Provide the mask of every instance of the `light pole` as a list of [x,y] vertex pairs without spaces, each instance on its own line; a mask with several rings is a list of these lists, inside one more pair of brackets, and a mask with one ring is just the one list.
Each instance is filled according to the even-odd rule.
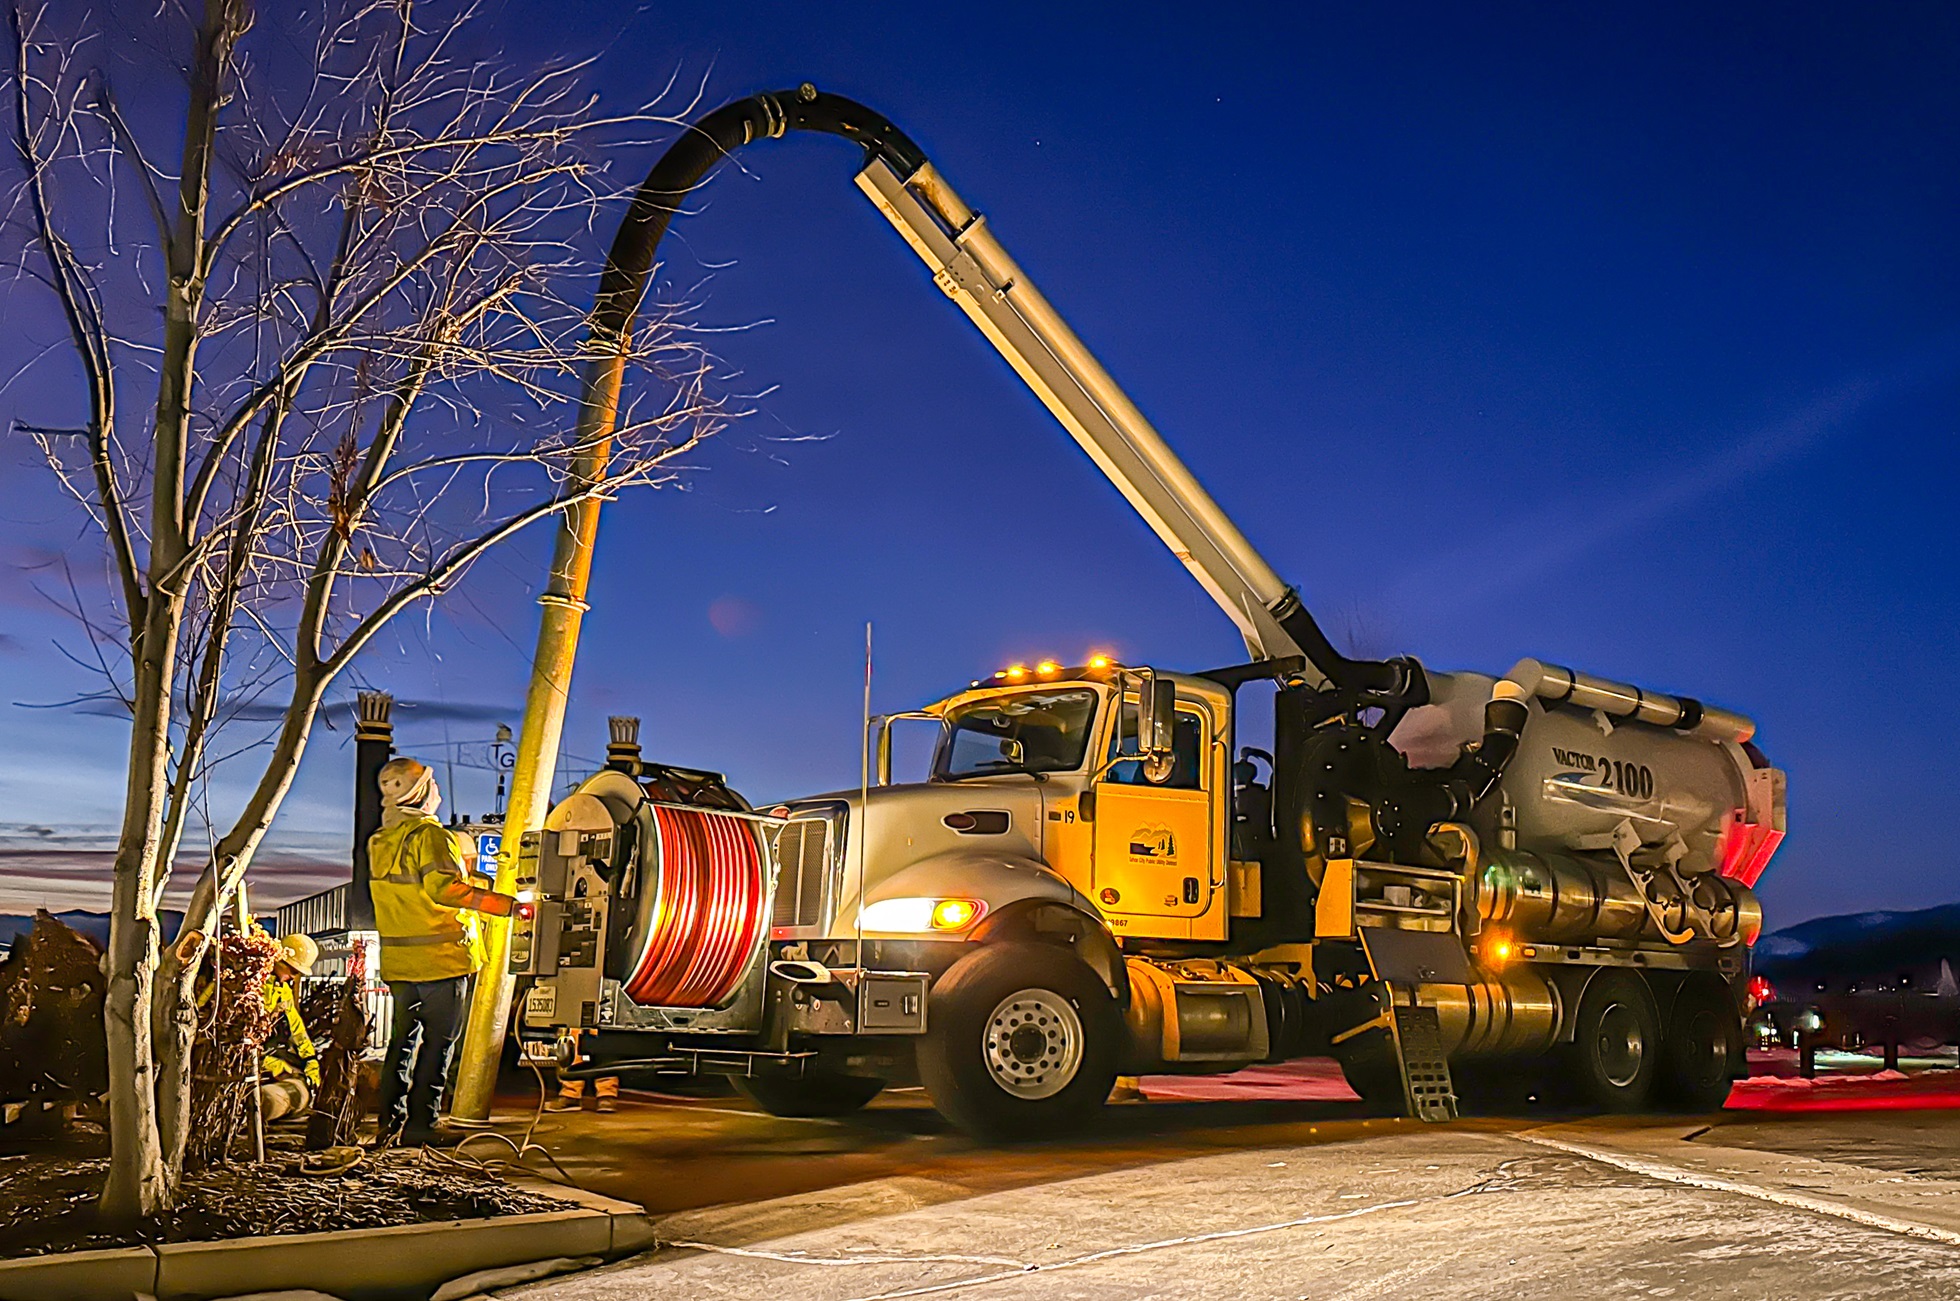
[[[515,757],[495,889],[513,893],[523,835],[543,828],[583,617],[601,499],[583,495],[606,479],[632,332],[661,240],[682,198],[736,147],[799,129],[844,136],[887,160],[902,177],[923,165],[923,153],[884,118],[852,100],[819,92],[808,83],[793,91],[756,95],[722,106],[695,123],[662,155],[639,188],[611,246],[587,326],[592,359],[582,380],[573,460],[564,490],[574,500],[561,515],[546,589],[539,599],[543,612]],[[487,1120],[512,999],[507,919],[489,919],[487,961],[476,982],[467,1023],[452,1114],[464,1120]]]

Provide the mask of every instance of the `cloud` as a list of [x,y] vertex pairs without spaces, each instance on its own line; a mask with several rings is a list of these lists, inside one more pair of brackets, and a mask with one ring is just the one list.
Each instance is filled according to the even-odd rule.
[[63,551],[37,544],[14,543],[0,547],[0,606],[37,611],[50,611],[68,598],[67,586],[71,575],[78,586],[88,589],[95,585],[95,570],[87,562],[65,571],[69,556]]
[[[73,909],[104,911],[110,907],[113,889],[114,847],[88,848],[55,845],[48,848],[0,848],[0,914],[24,914],[42,906],[54,911]],[[349,864],[300,855],[274,852],[259,855],[248,875],[253,908],[262,912],[349,880]],[[180,859],[165,893],[164,906],[179,908],[188,900],[202,864],[194,859]]]
[[[396,726],[446,722],[507,722],[520,715],[522,709],[511,705],[395,698],[392,720]],[[284,720],[285,699],[276,692],[264,698],[227,701],[220,707],[223,720],[254,723],[276,723]],[[126,719],[129,712],[111,701],[91,699],[46,703],[23,703],[23,707],[54,710],[86,716]],[[355,703],[351,698],[325,702],[318,714],[319,721],[329,729],[352,728],[355,720]]]
[[[1538,582],[1578,564],[1606,541],[1635,533],[1811,451],[1850,428],[1886,402],[1953,374],[1960,365],[1960,335],[1945,334],[1880,375],[1857,377],[1806,405],[1792,416],[1730,442],[1698,464],[1669,468],[1645,487],[1618,484],[1614,492],[1589,493],[1536,512],[1508,528],[1475,532],[1473,546],[1454,550],[1411,573],[1391,587],[1384,600],[1396,607],[1443,615],[1482,606],[1493,597]],[[1574,546],[1574,537],[1584,537],[1584,547]]]
[[712,602],[708,608],[708,621],[722,637],[731,639],[749,635],[761,626],[764,612],[756,604],[738,596],[725,595]]
[[[117,828],[108,824],[73,824],[56,826],[27,822],[0,822],[0,914],[24,914],[38,907],[103,911],[110,906]],[[263,912],[350,879],[350,833],[341,830],[311,833],[289,829],[258,852],[247,876],[254,908]],[[186,901],[204,864],[189,834],[165,893],[165,907],[179,907]]]

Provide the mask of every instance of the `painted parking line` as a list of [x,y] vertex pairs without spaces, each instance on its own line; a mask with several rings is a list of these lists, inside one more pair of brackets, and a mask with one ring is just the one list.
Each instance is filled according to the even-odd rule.
[[1539,1131],[1526,1130],[1513,1134],[1519,1141],[1572,1155],[1656,1180],[1687,1187],[1738,1195],[1788,1208],[1796,1209],[1898,1234],[1960,1247],[1960,1233],[1792,1190],[1780,1189],[1688,1169],[1645,1156],[1638,1156],[1556,1138]]

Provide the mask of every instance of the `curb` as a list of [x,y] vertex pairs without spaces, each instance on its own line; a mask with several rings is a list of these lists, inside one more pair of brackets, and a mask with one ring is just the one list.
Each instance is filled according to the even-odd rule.
[[422,1224],[54,1254],[0,1262],[0,1301],[69,1301],[80,1297],[125,1298],[145,1293],[162,1301],[188,1301],[303,1288],[350,1299],[424,1295],[445,1281],[480,1270],[518,1265],[558,1257],[630,1255],[653,1245],[653,1228],[641,1207],[561,1185],[525,1179],[512,1182],[517,1188],[574,1203],[565,1211]]

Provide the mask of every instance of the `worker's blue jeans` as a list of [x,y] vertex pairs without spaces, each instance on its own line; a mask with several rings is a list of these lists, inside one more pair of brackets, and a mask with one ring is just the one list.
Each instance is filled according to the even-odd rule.
[[434,1129],[441,1107],[453,1053],[462,1029],[470,977],[461,976],[450,979],[420,982],[388,981],[394,1004],[391,1031],[382,1075],[379,1114],[381,1134],[405,1131],[410,1135],[425,1134]]

